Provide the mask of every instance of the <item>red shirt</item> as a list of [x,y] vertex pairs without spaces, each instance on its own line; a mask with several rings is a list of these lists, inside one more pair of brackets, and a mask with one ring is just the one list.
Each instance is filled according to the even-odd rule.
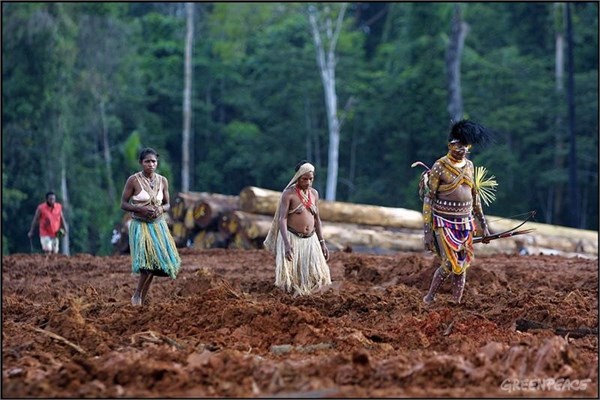
[[39,236],[49,236],[53,238],[57,236],[56,235],[61,226],[62,205],[58,203],[54,203],[53,207],[51,207],[45,202],[37,206],[40,213],[39,226]]

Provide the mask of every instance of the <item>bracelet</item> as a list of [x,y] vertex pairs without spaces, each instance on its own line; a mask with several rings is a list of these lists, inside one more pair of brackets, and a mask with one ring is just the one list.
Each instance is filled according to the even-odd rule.
[[326,241],[323,239],[318,241],[321,242],[322,242],[322,243]]

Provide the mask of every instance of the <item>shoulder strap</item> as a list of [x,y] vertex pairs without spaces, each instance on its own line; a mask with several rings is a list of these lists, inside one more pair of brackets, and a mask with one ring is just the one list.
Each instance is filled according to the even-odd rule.
[[[451,172],[457,176],[451,183],[445,184],[439,186],[439,191],[444,192],[449,192],[455,190],[459,185],[464,183],[473,188],[474,183],[472,178],[466,174],[466,168],[460,169],[458,169],[452,165],[447,159],[447,157],[443,157],[440,161],[443,167]],[[465,166],[466,167],[468,166],[468,159]]]

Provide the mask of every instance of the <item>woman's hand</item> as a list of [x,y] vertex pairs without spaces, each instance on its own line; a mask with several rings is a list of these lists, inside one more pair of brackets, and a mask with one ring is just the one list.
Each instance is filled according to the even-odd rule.
[[285,251],[285,257],[288,261],[292,261],[293,259],[293,249],[290,244],[286,244],[284,245]]
[[157,206],[153,207],[153,213],[152,218],[154,219],[160,217],[163,213],[163,209],[162,205]]
[[146,219],[152,219],[156,218],[155,213],[156,215],[156,207],[151,205],[146,205],[144,206],[140,206],[140,209],[135,213]]
[[329,253],[328,249],[324,240],[321,240],[320,242],[324,257],[325,257],[326,261],[330,260],[329,259]]

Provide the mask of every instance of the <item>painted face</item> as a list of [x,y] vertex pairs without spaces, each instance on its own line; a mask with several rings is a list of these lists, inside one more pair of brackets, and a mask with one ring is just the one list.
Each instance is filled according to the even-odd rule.
[[299,177],[297,181],[297,185],[300,189],[305,190],[306,190],[312,186],[314,179],[314,173],[312,172],[308,172]]
[[146,175],[152,175],[152,173],[156,170],[158,163],[158,161],[156,155],[152,154],[147,154],[144,158],[141,163],[143,170]]
[[453,157],[457,159],[461,159],[465,157],[468,152],[470,151],[471,145],[465,144],[461,142],[453,142],[448,144],[449,148],[449,149],[452,156]]

